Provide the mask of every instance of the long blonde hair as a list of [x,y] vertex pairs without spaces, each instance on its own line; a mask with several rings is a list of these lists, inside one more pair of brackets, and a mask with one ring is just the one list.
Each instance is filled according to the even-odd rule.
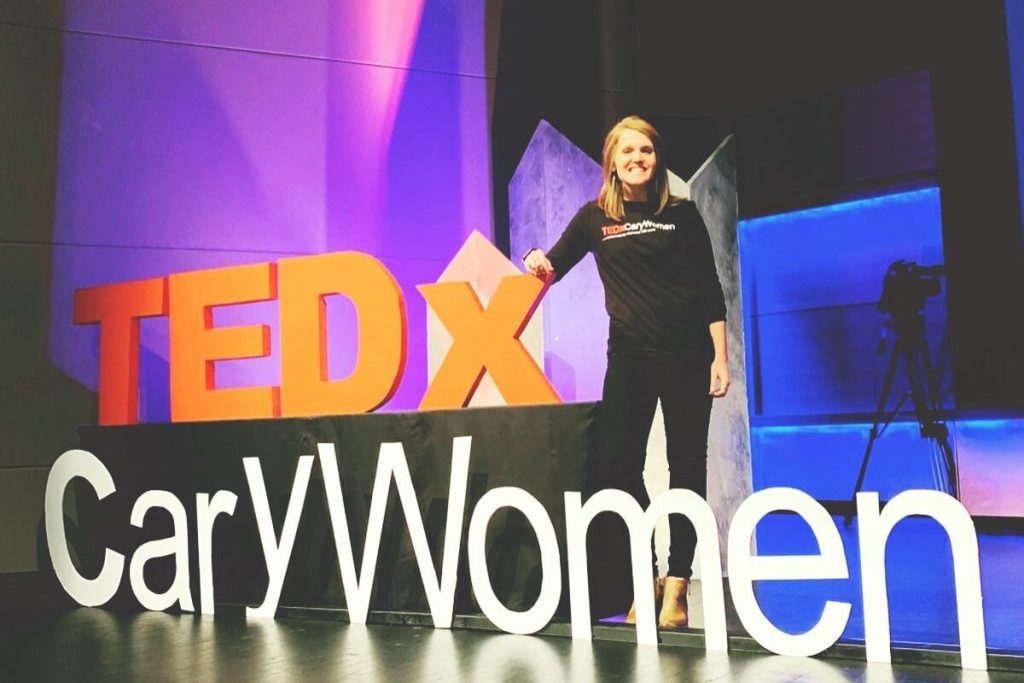
[[648,121],[631,114],[615,124],[606,136],[603,149],[603,180],[597,201],[598,205],[609,218],[619,221],[624,219],[624,194],[622,182],[618,177],[614,165],[614,156],[621,134],[627,130],[633,130],[641,133],[651,140],[655,154],[655,166],[654,173],[648,184],[648,198],[657,202],[656,214],[661,212],[666,206],[673,202],[669,190],[668,176],[662,153],[662,139],[659,133]]

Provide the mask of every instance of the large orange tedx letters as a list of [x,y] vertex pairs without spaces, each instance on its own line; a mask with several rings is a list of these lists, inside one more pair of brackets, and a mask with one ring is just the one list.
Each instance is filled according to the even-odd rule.
[[[370,412],[381,406],[393,396],[401,380],[407,358],[407,320],[403,295],[397,281],[381,262],[369,255],[357,252],[341,252],[322,255],[284,259],[278,262],[282,360],[281,379],[281,415],[286,416]],[[326,296],[343,295],[351,301],[357,311],[358,353],[354,368],[347,378],[330,381],[328,371]]]
[[273,263],[256,264],[173,274],[169,276],[170,387],[171,421],[190,421],[273,417],[279,414],[279,390],[275,386],[215,389],[215,360],[262,357],[270,354],[269,326],[263,325],[213,327],[212,308],[216,306],[270,300],[276,298],[276,271]]
[[507,404],[514,405],[560,403],[560,397],[519,339],[548,286],[531,274],[503,278],[485,310],[469,282],[448,282],[417,286],[419,290],[453,337],[453,343],[421,401],[420,409],[430,409],[464,407],[470,400],[485,372],[489,372]]
[[98,421],[100,425],[133,424],[138,423],[138,371],[140,324],[140,318],[164,316],[167,312],[166,278],[156,278],[113,284],[76,290],[74,294],[73,320],[75,324],[100,324],[99,388],[99,412]]

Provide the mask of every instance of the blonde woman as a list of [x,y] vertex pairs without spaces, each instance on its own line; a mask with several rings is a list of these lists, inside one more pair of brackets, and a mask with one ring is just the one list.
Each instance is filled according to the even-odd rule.
[[[726,396],[730,383],[727,359],[724,298],[707,229],[693,203],[669,195],[667,171],[661,159],[662,139],[652,124],[634,115],[621,120],[608,132],[603,149],[603,183],[597,200],[582,206],[549,253],[534,248],[524,258],[525,267],[537,277],[560,279],[588,253],[593,253],[605,292],[606,309],[609,315],[608,360],[598,421],[599,434],[589,470],[593,490],[617,487],[633,495],[644,508],[650,503],[643,479],[647,440],[659,398],[664,417],[671,488],[691,489],[706,498],[708,428],[713,398]],[[654,568],[656,598],[660,600],[659,627],[680,629],[688,624],[686,596],[696,544],[696,532],[685,516],[670,515],[671,542],[667,577],[659,581]],[[635,622],[635,611],[631,609],[626,621]]]

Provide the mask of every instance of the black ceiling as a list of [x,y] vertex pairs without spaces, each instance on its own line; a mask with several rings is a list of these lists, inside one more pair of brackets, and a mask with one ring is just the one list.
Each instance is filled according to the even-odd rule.
[[956,5],[932,1],[846,2],[820,0],[813,2],[761,2],[741,3],[686,0],[643,0],[634,5],[639,65],[644,65],[637,77],[643,109],[650,112],[695,115],[735,113],[811,96],[848,85],[875,81],[894,75],[933,67],[943,58],[945,44],[958,39],[957,21],[970,24],[970,17],[953,14]]

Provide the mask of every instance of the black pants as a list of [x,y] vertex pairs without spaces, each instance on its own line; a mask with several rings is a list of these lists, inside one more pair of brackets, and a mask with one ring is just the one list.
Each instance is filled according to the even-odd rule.
[[[592,452],[588,475],[590,492],[606,488],[621,489],[632,495],[645,510],[650,502],[643,478],[648,438],[659,398],[661,402],[665,426],[670,487],[689,489],[706,499],[707,479],[707,445],[712,398],[709,394],[710,361],[703,359],[673,359],[619,356],[610,356],[604,382],[602,403],[598,417],[597,442]],[[671,543],[667,575],[684,578],[691,577],[697,534],[689,520],[681,514],[670,514],[669,519]]]

